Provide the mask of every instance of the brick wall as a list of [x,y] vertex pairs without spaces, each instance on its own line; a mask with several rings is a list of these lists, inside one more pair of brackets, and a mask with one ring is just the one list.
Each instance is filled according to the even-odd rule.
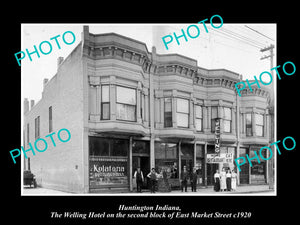
[[[63,62],[59,67],[57,73],[45,86],[43,93],[43,97],[30,111],[26,113],[24,119],[25,141],[26,145],[25,149],[30,148],[26,142],[27,138],[26,125],[28,122],[30,127],[29,142],[33,145],[35,141],[35,118],[40,115],[40,138],[47,140],[48,148],[45,152],[37,152],[34,157],[30,151],[26,156],[30,157],[31,170],[36,176],[38,185],[59,190],[75,192],[83,192],[83,149],[82,145],[83,139],[83,82],[81,56],[81,45],[80,43]],[[52,106],[53,130],[56,134],[53,137],[57,147],[54,147],[50,139],[45,137],[49,132],[49,107]],[[64,143],[59,141],[57,137],[57,133],[61,128],[65,128],[69,130],[71,134],[71,139]]]

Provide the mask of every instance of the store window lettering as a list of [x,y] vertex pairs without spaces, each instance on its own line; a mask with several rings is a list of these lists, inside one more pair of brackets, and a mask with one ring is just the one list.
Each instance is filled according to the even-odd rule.
[[[255,151],[253,151],[253,152],[255,156],[250,158],[248,154],[246,154],[246,158],[244,157],[239,157],[234,160],[236,165],[237,165],[238,170],[241,171],[241,166],[245,164],[248,160],[250,167],[253,167],[256,163],[256,161],[259,165],[261,162],[261,160],[267,161],[273,157],[273,153],[271,148],[269,146],[265,146],[261,148],[260,147],[259,154]],[[290,136],[287,136],[282,140],[282,144],[285,149],[289,151],[295,149],[296,146],[296,142],[294,138]],[[281,152],[277,144],[281,142],[280,140],[270,144],[271,147],[273,144],[276,148],[279,155],[281,155]],[[286,144],[287,140],[292,140],[290,141],[289,142],[289,146],[291,141],[293,142],[293,146],[288,148]],[[265,153],[264,155],[264,151],[265,151],[268,150],[269,152],[269,156],[268,159]]]

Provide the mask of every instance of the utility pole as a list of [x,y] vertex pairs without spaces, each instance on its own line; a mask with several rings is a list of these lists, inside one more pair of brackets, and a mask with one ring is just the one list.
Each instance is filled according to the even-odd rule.
[[[273,67],[273,58],[274,54],[273,53],[274,46],[272,43],[271,45],[260,50],[261,52],[270,51],[270,55],[265,56],[261,57],[261,61],[262,60],[269,58],[270,58],[270,69],[272,77],[274,80],[271,84],[271,90],[270,97],[271,97],[268,108],[269,109],[270,121],[270,125],[269,127],[271,132],[270,133],[270,139],[271,139],[270,143],[273,143],[274,141],[274,125],[275,121],[274,112],[274,104],[275,98],[274,100],[275,94],[274,83],[277,83],[274,78],[273,74],[273,70],[271,70]],[[269,161],[267,171],[268,169],[268,177],[269,185],[269,189],[274,189],[275,171],[275,166],[276,152],[274,149],[274,145],[273,147],[273,151],[274,157]]]

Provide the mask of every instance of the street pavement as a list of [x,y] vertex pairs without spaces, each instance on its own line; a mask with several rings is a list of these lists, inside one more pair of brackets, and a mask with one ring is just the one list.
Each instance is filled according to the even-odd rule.
[[[187,192],[181,192],[181,190],[174,190],[170,192],[157,192],[153,194],[148,190],[143,190],[143,192],[141,193],[132,192],[114,193],[100,193],[98,194],[103,194],[116,195],[120,194],[125,195],[123,194],[133,195],[131,194],[138,195],[156,195],[154,194],[163,195],[204,195],[202,196],[209,195],[276,195],[276,191],[269,189],[268,185],[245,185],[241,186],[238,186],[236,191],[228,192],[215,192],[211,186],[207,187],[199,187],[197,188],[197,192],[191,192],[191,190],[189,186]],[[40,187],[34,188],[24,187],[23,190],[23,194],[21,195],[79,195],[75,194],[61,191],[44,188]],[[78,194],[80,195],[96,195],[99,193],[90,193],[92,194]]]

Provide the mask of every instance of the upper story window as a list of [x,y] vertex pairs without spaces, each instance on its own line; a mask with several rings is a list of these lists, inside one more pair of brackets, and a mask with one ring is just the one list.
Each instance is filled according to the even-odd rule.
[[251,113],[247,113],[245,114],[246,120],[246,136],[251,136],[253,135],[252,130],[252,115]]
[[264,127],[264,118],[262,114],[256,114],[255,117],[256,118],[255,121],[255,126],[256,136],[261,136],[261,138],[264,134],[263,135],[264,131],[263,133]]
[[35,119],[35,139],[38,139],[40,136],[40,116],[37,116]]
[[215,132],[215,121],[217,117],[218,119],[218,107],[216,106],[212,106],[211,109],[211,132]]
[[172,99],[170,98],[165,98],[164,101],[164,127],[171,127],[173,126],[172,121]]
[[109,85],[102,85],[101,96],[101,119],[104,120],[109,120],[110,118],[110,92]]
[[29,124],[28,122],[26,127],[27,131],[27,136],[26,134],[27,138],[26,141],[27,139],[27,144],[29,144],[29,139],[30,141],[29,135],[30,131]]
[[49,110],[49,133],[53,131],[53,127],[52,112],[52,106],[50,106],[48,110]]
[[203,107],[199,105],[195,105],[195,126],[197,131],[202,131],[203,129],[202,123],[203,121],[202,108]]
[[117,102],[116,103],[117,110],[117,115],[116,115],[118,120],[135,121],[136,121],[136,89],[122,87],[120,86],[116,86],[116,91],[117,99],[116,97]]
[[224,107],[224,115],[223,122],[224,128],[224,132],[231,132],[231,125],[232,119],[231,114],[232,116],[231,109],[232,108]]
[[180,127],[189,127],[189,100],[178,98],[177,99],[177,108],[176,112],[177,126]]

